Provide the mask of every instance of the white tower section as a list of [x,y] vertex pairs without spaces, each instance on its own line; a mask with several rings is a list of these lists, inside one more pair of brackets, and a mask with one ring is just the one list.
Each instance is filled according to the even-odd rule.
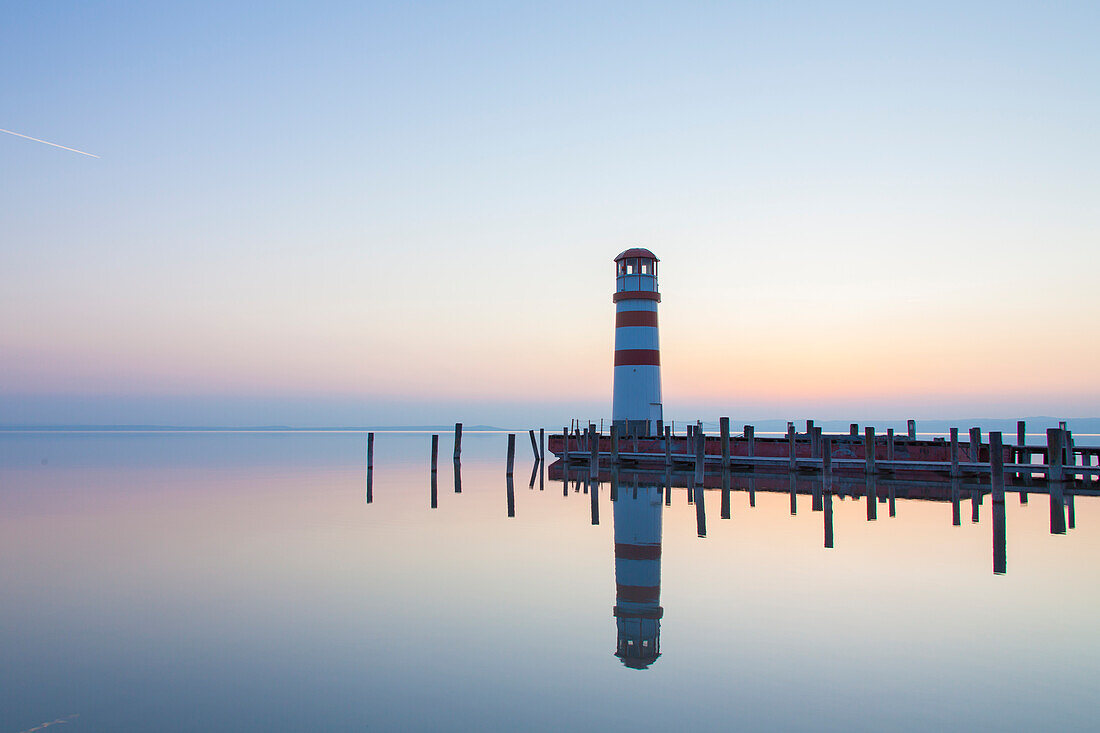
[[660,603],[662,525],[662,489],[658,486],[638,486],[636,480],[633,489],[620,483],[614,507],[615,569],[616,579],[616,604],[614,611],[617,629],[616,656],[628,667],[642,669],[648,667],[660,655],[660,621],[664,613]]
[[613,297],[616,307],[616,324],[613,411],[612,418],[621,434],[646,436],[661,433],[663,424],[657,310],[660,299],[657,281],[657,257],[645,248],[631,248],[616,256],[616,291]]

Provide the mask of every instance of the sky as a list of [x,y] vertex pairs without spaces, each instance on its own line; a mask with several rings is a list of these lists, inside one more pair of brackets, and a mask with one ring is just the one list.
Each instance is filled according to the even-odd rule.
[[1100,416],[1097,283],[1100,268],[1100,6],[1095,3],[126,3],[7,2],[0,14],[0,127],[100,156],[96,158],[0,133],[0,424],[339,425],[562,421],[609,416],[612,383],[614,255],[630,246],[647,246],[660,256],[662,373],[666,418],[832,418]]

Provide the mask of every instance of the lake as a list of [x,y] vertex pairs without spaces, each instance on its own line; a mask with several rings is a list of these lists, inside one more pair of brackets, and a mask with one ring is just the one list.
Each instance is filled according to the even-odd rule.
[[1048,496],[1033,493],[1025,505],[1011,492],[1005,504],[1007,573],[993,573],[992,503],[987,495],[972,523],[968,501],[955,527],[950,502],[897,498],[894,517],[881,504],[872,522],[862,498],[831,496],[832,548],[825,548],[823,516],[801,495],[795,515],[784,492],[733,490],[726,520],[717,491],[705,491],[705,537],[699,536],[699,505],[686,491],[645,484],[620,486],[614,503],[605,482],[595,494],[536,473],[525,434],[517,435],[517,466],[510,497],[505,472],[506,434],[466,432],[459,493],[455,492],[450,435],[442,435],[434,499],[427,433],[378,432],[368,504],[363,432],[0,433],[0,733],[26,731],[50,722],[60,731],[181,730],[754,730],[1096,730],[1095,701],[1100,693],[1100,497],[1077,496],[1071,530],[1052,535]]

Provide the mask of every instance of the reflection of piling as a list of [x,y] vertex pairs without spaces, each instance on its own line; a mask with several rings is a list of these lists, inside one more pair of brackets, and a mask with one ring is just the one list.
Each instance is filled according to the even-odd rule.
[[454,442],[453,461],[459,461],[461,456],[462,424],[461,421],[455,424],[454,437]]
[[506,477],[507,507],[507,516],[512,519],[515,515],[515,499],[513,475],[510,471]]
[[721,519],[729,519],[731,515],[731,479],[729,466],[722,469],[722,478]]
[[513,475],[515,451],[515,434],[508,434],[507,461],[507,470],[506,472],[509,477]]
[[[590,492],[591,525],[599,525],[599,505],[598,501],[599,493],[598,489],[593,488]],[[613,470],[612,481],[613,487],[617,482],[617,477]],[[614,429],[614,424],[611,428]]]
[[951,484],[950,493],[952,508],[952,522],[953,526],[961,526],[961,517],[960,480],[958,476],[951,476]]
[[[794,473],[789,473],[789,480],[790,506],[790,514],[794,517],[797,513],[797,480]],[[793,426],[789,426],[789,430],[793,430]]]
[[436,470],[432,470],[430,476],[430,509],[436,509],[438,505],[438,494],[437,477],[438,475]]
[[373,467],[367,469],[366,492],[366,503],[370,504],[373,500]]
[[454,477],[454,493],[461,493],[461,462],[457,459],[453,461]]
[[706,528],[705,505],[704,488],[700,485],[693,490],[696,492],[695,504],[696,508],[697,532],[699,538],[706,538]]
[[865,491],[866,517],[867,521],[877,521],[877,491],[874,474],[868,473],[865,477]]
[[823,515],[824,529],[824,547],[830,549],[834,547],[833,522],[833,512],[832,491],[826,490],[823,497],[824,509]]
[[1001,575],[1006,573],[1006,538],[1005,505],[1003,501],[993,503],[991,508],[992,514],[993,560],[993,573]]

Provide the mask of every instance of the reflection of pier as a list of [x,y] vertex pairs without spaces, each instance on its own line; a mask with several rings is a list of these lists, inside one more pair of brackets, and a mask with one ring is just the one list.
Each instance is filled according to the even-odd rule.
[[628,468],[611,465],[593,472],[590,464],[560,461],[549,466],[549,480],[562,482],[567,495],[570,484],[591,494],[594,523],[598,523],[597,493],[601,483],[609,483],[611,499],[616,503],[616,540],[618,552],[619,503],[642,495],[659,497],[663,493],[664,505],[671,505],[674,490],[684,489],[687,503],[695,505],[698,536],[706,537],[705,492],[721,491],[721,519],[731,518],[731,494],[735,491],[749,493],[750,506],[755,506],[755,493],[759,491],[789,494],[791,515],[797,513],[799,496],[810,496],[812,511],[823,514],[824,547],[834,547],[833,496],[865,500],[867,521],[878,520],[879,504],[886,504],[890,518],[896,515],[897,499],[951,503],[952,525],[961,526],[963,501],[971,505],[971,522],[978,523],[980,505],[988,498],[992,508],[993,571],[998,574],[1006,573],[1005,493],[1017,493],[1021,504],[1027,503],[1031,494],[1047,495],[1050,508],[1050,533],[1061,534],[1075,527],[1074,496],[1100,496],[1100,487],[1094,482],[1051,482],[1020,479],[996,491],[996,481],[982,481],[979,476],[931,480],[921,474],[884,476],[869,474],[859,477],[826,471],[819,473],[780,473],[759,471],[737,472],[726,470],[703,473],[701,482],[695,471]]

